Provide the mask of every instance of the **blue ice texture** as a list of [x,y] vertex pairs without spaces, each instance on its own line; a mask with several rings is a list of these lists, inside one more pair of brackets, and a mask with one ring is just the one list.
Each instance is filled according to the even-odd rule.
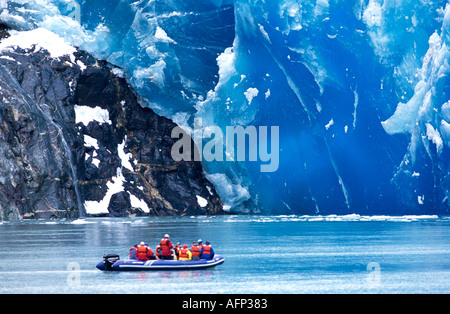
[[194,118],[202,118],[203,128],[218,126],[224,130],[228,126],[279,126],[279,166],[276,172],[260,172],[260,161],[203,162],[208,179],[214,184],[227,209],[240,212],[253,211],[275,214],[350,214],[448,214],[450,190],[450,5],[447,0],[344,0],[77,0],[0,0],[0,21],[18,30],[28,30],[40,27],[53,31],[71,44],[119,67],[117,71],[136,89],[142,104],[173,120],[187,130],[193,130]]

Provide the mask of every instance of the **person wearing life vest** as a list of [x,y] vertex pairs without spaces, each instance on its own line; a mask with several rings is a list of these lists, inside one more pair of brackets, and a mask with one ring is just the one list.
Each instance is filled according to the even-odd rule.
[[141,242],[139,246],[137,248],[137,259],[140,261],[146,261],[152,258],[153,254],[153,251],[143,242]]
[[183,261],[192,260],[192,254],[190,250],[188,249],[188,245],[186,244],[184,244],[182,249],[180,249],[179,253],[179,257],[178,259]]
[[156,258],[153,251],[150,246],[146,243],[145,242],[145,246],[149,247],[148,248],[148,256],[149,260],[155,260]]
[[155,251],[156,249],[156,259],[158,260],[162,259],[162,254],[161,256],[162,250],[160,245],[157,245]]
[[173,259],[172,252],[173,245],[171,241],[170,240],[170,236],[167,234],[166,233],[163,239],[162,238],[160,244],[162,252],[161,251],[162,259],[167,260],[171,260]]
[[137,252],[138,246],[139,245],[135,244],[134,247],[130,248],[129,253],[129,258],[132,259],[137,259]]
[[176,245],[176,246],[173,247],[175,258],[176,259],[178,259],[180,250],[182,249],[180,242],[179,241]]
[[193,241],[192,245],[191,246],[192,260],[199,260],[200,258],[200,251],[201,247],[199,246],[197,241]]
[[209,260],[213,259],[214,255],[214,251],[211,246],[209,241],[207,241],[206,240],[205,245],[203,245],[200,251],[200,259],[204,259]]

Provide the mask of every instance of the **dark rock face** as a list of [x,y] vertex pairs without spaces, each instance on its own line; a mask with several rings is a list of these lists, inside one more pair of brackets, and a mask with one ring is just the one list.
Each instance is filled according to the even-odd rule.
[[[141,107],[136,96],[125,80],[113,74],[111,65],[96,59],[84,52],[74,52],[75,61],[66,56],[54,60],[46,50],[28,51],[18,48],[14,50],[0,53],[0,219],[45,218],[74,218],[91,214],[115,216],[222,214],[222,204],[211,183],[204,176],[200,162],[175,162],[171,157],[171,149],[176,140],[171,138],[172,129],[176,126],[171,120],[158,116],[150,109]],[[76,122],[77,110],[83,110],[93,108],[109,113],[109,121]],[[207,200],[207,205],[202,208],[198,202],[197,195]],[[0,36],[6,36],[7,32],[1,31]]]

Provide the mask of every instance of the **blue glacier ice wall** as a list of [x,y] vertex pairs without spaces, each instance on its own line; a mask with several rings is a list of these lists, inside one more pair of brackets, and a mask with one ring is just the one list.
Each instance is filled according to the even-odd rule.
[[215,124],[223,129],[228,125],[280,126],[280,163],[277,172],[262,173],[258,162],[203,162],[209,177],[226,204],[235,210],[257,209],[273,213],[449,213],[450,82],[450,5],[445,1],[347,0],[304,0],[164,1],[86,0],[77,2],[68,0],[0,1],[0,21],[18,29],[44,27],[57,33],[71,43],[121,67],[127,80],[136,88],[145,104],[187,128],[193,128],[194,118],[202,118],[205,129]]
[[178,113],[180,117],[184,117],[183,113],[194,113],[194,105],[198,98],[202,99],[215,85],[218,69],[216,58],[234,40],[234,8],[222,0],[190,1],[172,1],[80,0],[76,1],[66,0],[32,0],[28,1],[8,0],[4,5],[1,21],[18,29],[29,29],[37,27],[43,27],[52,31],[63,37],[70,43],[118,66],[124,70],[129,81],[150,106],[160,114],[170,117]]
[[[236,38],[233,47],[218,59],[224,77],[201,109],[212,117],[215,124],[239,123],[261,125],[280,125],[281,168],[275,173],[261,174],[258,169],[245,164],[252,191],[262,206],[269,204],[273,212],[351,212],[392,213],[408,212],[439,213],[448,211],[448,146],[443,143],[448,125],[445,114],[449,98],[448,64],[450,60],[445,39],[448,33],[450,8],[446,1],[427,2],[407,1],[349,1],[337,3],[333,1],[261,1],[239,0],[235,3],[236,25]],[[251,102],[247,101],[245,93],[249,88],[257,88],[259,93]]]

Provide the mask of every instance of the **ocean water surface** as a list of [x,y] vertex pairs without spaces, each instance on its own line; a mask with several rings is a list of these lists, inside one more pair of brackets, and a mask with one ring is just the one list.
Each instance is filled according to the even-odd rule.
[[[434,216],[367,216],[353,215],[341,216],[331,215],[327,216],[246,216],[149,218],[105,218],[51,221],[0,222],[0,293],[148,293],[153,294],[270,293],[294,294],[299,293],[450,293],[450,218]],[[122,259],[127,257],[129,248],[140,241],[146,241],[153,249],[165,233],[169,233],[173,242],[190,244],[199,238],[211,241],[216,253],[225,256],[225,264],[210,270],[133,272],[103,272],[94,268],[105,253],[118,253]]]

